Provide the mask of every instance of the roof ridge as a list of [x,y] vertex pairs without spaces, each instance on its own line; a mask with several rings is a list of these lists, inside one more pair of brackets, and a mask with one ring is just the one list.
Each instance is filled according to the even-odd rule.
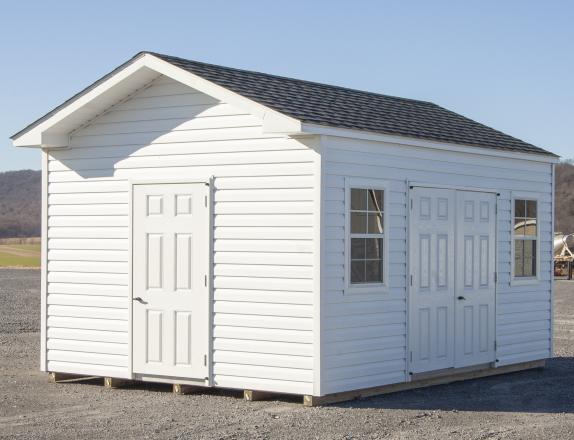
[[166,58],[173,59],[205,66],[212,67],[253,74],[262,75],[279,79],[294,81],[301,83],[310,84],[316,86],[324,87],[333,89],[334,88],[342,90],[374,96],[424,104],[438,106],[435,102],[429,101],[384,94],[370,91],[352,88],[331,84],[314,81],[305,80],[281,75],[273,74],[257,71],[226,66],[189,59],[176,56],[149,51],[144,51],[137,54],[136,57],[142,54],[148,54],[162,58]]

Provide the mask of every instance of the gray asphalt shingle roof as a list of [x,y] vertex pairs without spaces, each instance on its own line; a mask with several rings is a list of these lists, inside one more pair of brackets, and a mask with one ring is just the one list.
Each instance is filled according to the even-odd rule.
[[170,63],[257,102],[303,122],[335,127],[362,130],[377,133],[405,136],[502,150],[553,155],[554,154],[429,102],[384,95],[296,79],[208,64],[156,53],[148,52]]
[[552,153],[429,102],[397,97],[262,73],[209,64],[152,52],[142,52],[41,118],[13,136],[18,136],[47,118],[66,105],[84,94],[144,53],[150,54],[279,112],[303,122],[333,127],[361,130],[375,133],[388,134],[502,150],[557,156]]

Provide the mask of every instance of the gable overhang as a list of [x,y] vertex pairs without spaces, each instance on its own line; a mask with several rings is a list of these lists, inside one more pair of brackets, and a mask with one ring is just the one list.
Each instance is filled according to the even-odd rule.
[[448,142],[441,142],[405,136],[377,133],[360,130],[334,127],[316,124],[307,123],[303,123],[301,128],[303,132],[310,134],[337,137],[352,139],[382,142],[407,146],[440,150],[501,158],[518,159],[539,162],[554,164],[560,163],[560,157],[552,154],[540,154],[506,150],[483,147],[472,145],[457,144]]
[[44,116],[11,137],[14,146],[50,149],[69,148],[70,133],[87,124],[119,103],[124,102],[139,91],[148,86],[160,76],[164,75],[221,101],[233,105],[263,120],[263,133],[283,134],[289,136],[302,135],[302,125],[300,121],[276,111],[174,65],[149,53],[141,53],[136,56]]

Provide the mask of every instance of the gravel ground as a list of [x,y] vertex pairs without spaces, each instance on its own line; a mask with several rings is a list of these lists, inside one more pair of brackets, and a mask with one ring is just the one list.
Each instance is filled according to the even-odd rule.
[[574,282],[560,281],[556,282],[555,357],[543,371],[536,370],[399,393],[319,408],[306,408],[294,400],[243,402],[240,393],[232,391],[208,391],[200,395],[177,396],[170,393],[170,386],[138,385],[116,390],[103,389],[100,379],[78,383],[49,384],[45,373],[38,372],[39,346],[39,272],[35,270],[0,270],[0,438],[76,439],[81,438],[111,439],[115,438],[224,439],[481,439],[574,439]]

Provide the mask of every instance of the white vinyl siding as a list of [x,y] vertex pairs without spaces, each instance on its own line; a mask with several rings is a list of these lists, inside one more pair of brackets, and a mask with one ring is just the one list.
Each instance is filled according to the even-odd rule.
[[[551,353],[551,280],[552,250],[551,210],[552,176],[550,164],[514,159],[488,157],[483,155],[435,150],[381,142],[324,137],[325,214],[324,247],[322,270],[321,390],[324,394],[407,381],[407,285],[408,183],[413,181],[452,187],[472,187],[498,191],[497,258],[498,275],[496,313],[497,366],[550,357]],[[389,236],[388,255],[388,293],[345,294],[345,180],[354,178],[369,179],[384,179],[388,185],[385,193],[389,212],[384,231]],[[526,286],[511,285],[511,195],[513,191],[536,192],[538,200],[538,222],[540,238],[540,269],[537,283]]]
[[275,390],[283,392],[313,393],[313,294],[314,254],[315,170],[319,155],[302,142],[277,135],[263,135],[260,120],[228,104],[216,100],[165,77],[161,77],[148,88],[115,107],[72,135],[70,149],[50,152],[48,183],[48,249],[47,348],[48,371],[71,372],[120,377],[129,377],[128,313],[129,299],[129,179],[206,179],[214,175],[214,249],[213,360],[214,382],[216,386]]

